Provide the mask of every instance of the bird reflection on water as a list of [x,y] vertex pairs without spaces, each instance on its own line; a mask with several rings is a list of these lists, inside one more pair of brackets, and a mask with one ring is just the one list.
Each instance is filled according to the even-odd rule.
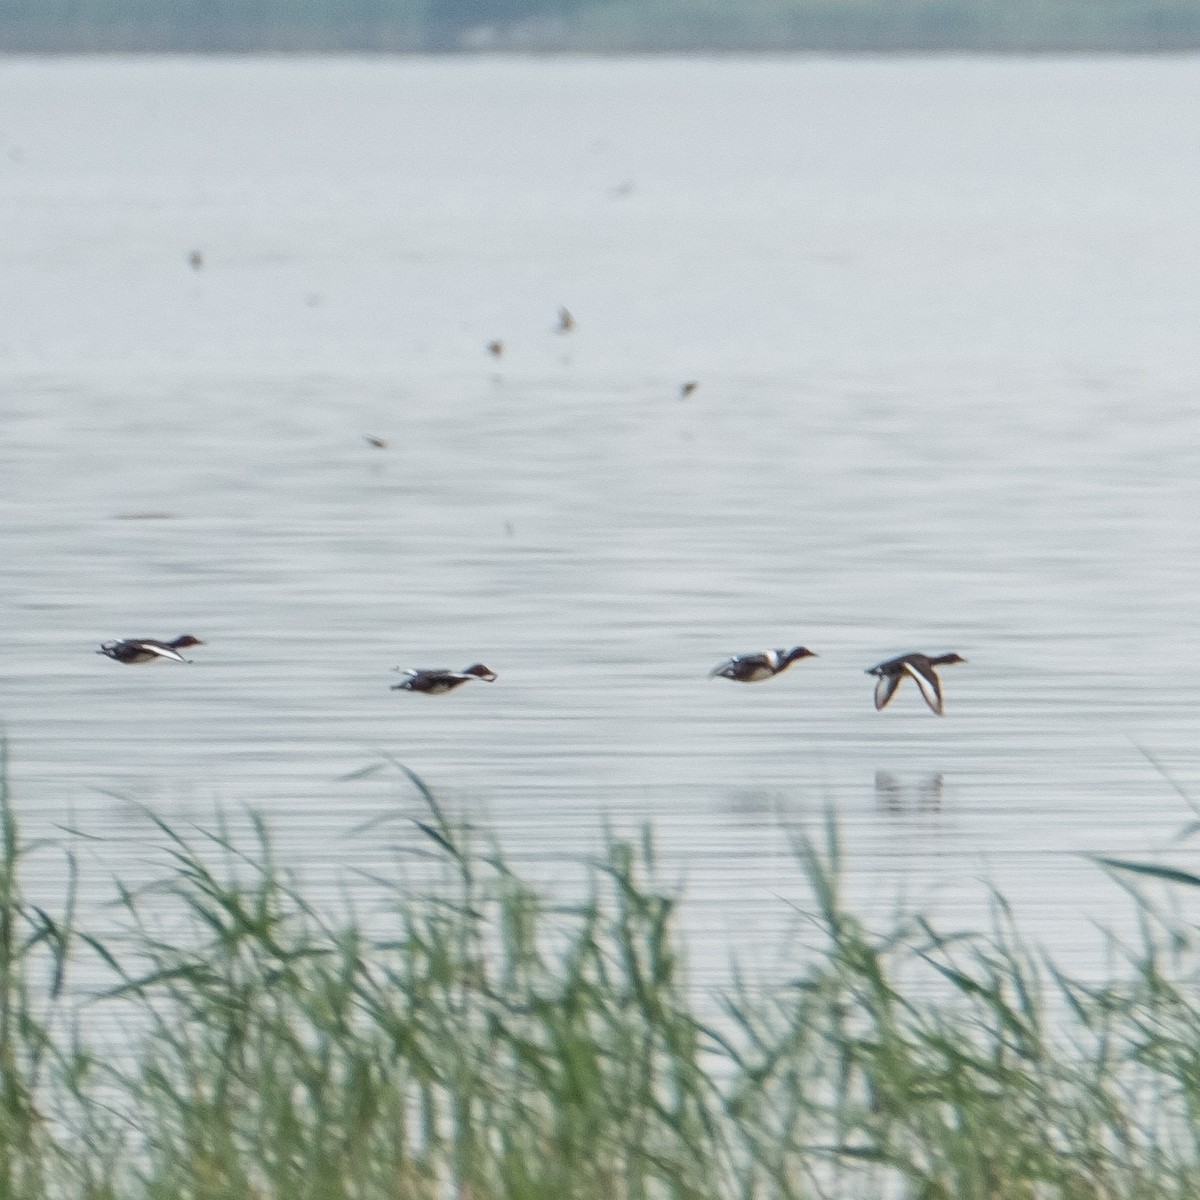
[[942,810],[945,786],[945,775],[941,772],[919,775],[903,780],[891,771],[879,770],[875,772],[874,787],[876,805],[882,811],[894,813],[908,812],[936,812]]
[[745,827],[767,827],[778,828],[781,822],[794,816],[798,808],[803,808],[802,803],[795,794],[785,789],[748,785],[731,789],[723,793],[724,806]]

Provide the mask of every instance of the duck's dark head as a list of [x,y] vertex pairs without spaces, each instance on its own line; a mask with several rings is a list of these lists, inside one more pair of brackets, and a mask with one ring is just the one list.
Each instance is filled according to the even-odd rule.
[[203,645],[202,640],[190,635],[184,635],[175,639],[170,645],[176,650],[194,646]]
[[952,652],[930,660],[935,665],[948,665],[967,662],[967,660],[956,653]]
[[476,663],[463,669],[462,674],[474,676],[482,680],[490,682],[495,680],[497,676],[491,669],[480,663]]
[[797,661],[804,658],[811,657],[817,657],[816,653],[805,647],[801,646],[796,646],[787,650],[782,653],[782,660],[785,664]]

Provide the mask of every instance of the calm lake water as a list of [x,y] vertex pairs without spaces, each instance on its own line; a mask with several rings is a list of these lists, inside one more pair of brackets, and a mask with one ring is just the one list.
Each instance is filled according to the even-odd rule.
[[[903,898],[958,926],[986,920],[989,880],[1013,899],[1025,929],[1079,966],[1100,954],[1092,922],[1123,924],[1126,902],[1086,854],[1158,857],[1195,868],[1195,845],[1171,841],[1194,814],[1148,756],[1200,798],[1200,568],[1196,530],[1200,507],[1200,60],[280,60],[5,60],[0,67],[0,529],[3,704],[17,809],[31,837],[76,828],[90,897],[165,868],[161,837],[142,806],[183,827],[252,806],[268,818],[283,857],[334,900],[353,871],[389,871],[393,850],[418,843],[419,796],[392,768],[344,779],[391,756],[420,774],[447,804],[496,831],[512,858],[538,879],[569,887],[604,832],[655,824],[665,877],[687,886],[686,930],[701,978],[719,978],[734,948],[748,965],[785,972],[807,896],[792,844],[835,812],[846,844],[848,894],[863,913],[882,918]],[[930,715],[910,685],[879,715],[864,668],[905,649],[956,650],[970,662],[946,669],[947,718]],[[756,687],[705,678],[729,654],[801,642],[821,656]],[[199,635],[193,666],[123,667],[93,653],[101,639]],[[438,698],[390,692],[392,666],[460,666],[480,658],[500,677]],[[62,860],[48,852],[30,860],[34,891],[52,901]],[[561,304],[578,328],[555,332]]]

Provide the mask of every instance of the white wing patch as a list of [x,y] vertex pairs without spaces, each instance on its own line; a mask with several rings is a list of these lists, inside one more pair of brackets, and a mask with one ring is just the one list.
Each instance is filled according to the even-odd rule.
[[922,695],[930,709],[937,715],[943,715],[943,704],[940,686],[936,676],[931,672],[927,675],[906,661],[904,665],[905,672],[914,680],[921,691]]
[[146,642],[136,643],[140,649],[147,651],[165,658],[186,662],[182,655],[172,648],[162,645]]

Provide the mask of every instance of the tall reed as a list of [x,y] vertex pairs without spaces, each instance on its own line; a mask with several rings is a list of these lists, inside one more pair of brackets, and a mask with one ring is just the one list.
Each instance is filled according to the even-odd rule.
[[[1200,1195],[1200,994],[1188,927],[1167,920],[1131,885],[1144,933],[1116,978],[1100,985],[1071,979],[1023,945],[999,896],[989,933],[946,935],[915,914],[877,934],[849,912],[840,895],[841,853],[834,824],[797,854],[810,886],[813,944],[787,987],[768,989],[735,979],[715,1006],[697,1002],[674,926],[679,897],[656,883],[653,840],[612,841],[592,866],[584,900],[558,904],[523,881],[493,844],[445,815],[430,793],[419,836],[437,868],[436,878],[377,880],[382,917],[320,912],[276,860],[261,822],[246,846],[224,829],[186,834],[159,822],[170,865],[153,887],[117,890],[119,913],[104,938],[79,926],[70,879],[59,917],[30,901],[21,885],[22,843],[7,790],[0,794],[0,1197],[143,1200],[800,1200],[901,1197],[923,1200],[1167,1200]],[[1109,860],[1098,868],[1183,888],[1200,882],[1183,873]],[[86,957],[113,980],[100,994],[82,995],[70,972]],[[128,1033],[123,1046],[111,1043],[113,1021]]]

